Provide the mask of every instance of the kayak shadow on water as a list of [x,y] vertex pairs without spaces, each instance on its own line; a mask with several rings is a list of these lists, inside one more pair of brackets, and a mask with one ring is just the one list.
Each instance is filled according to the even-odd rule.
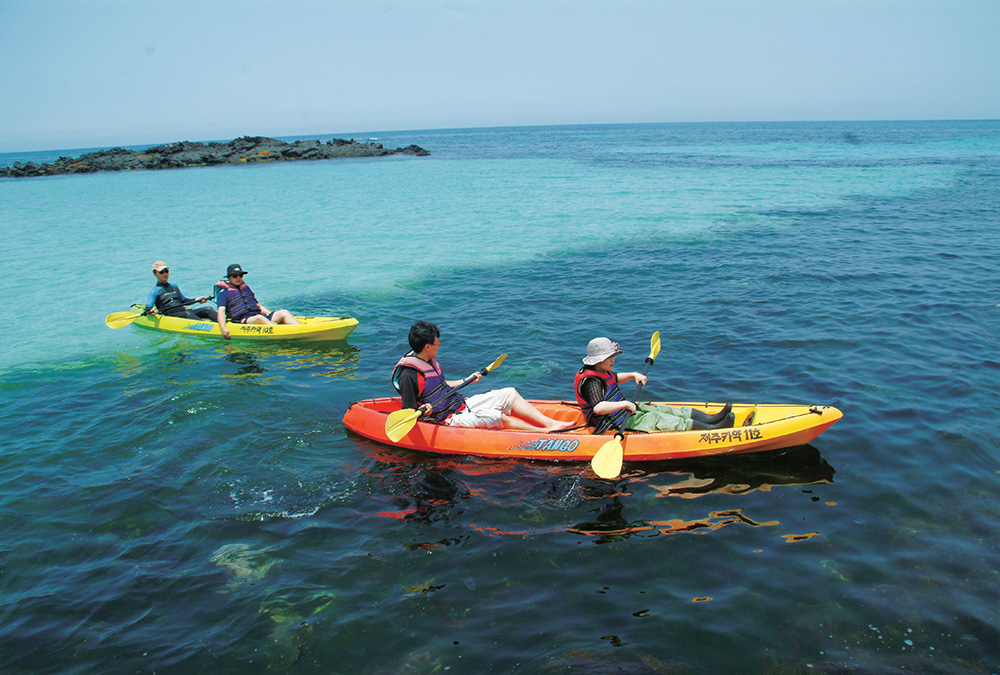
[[[353,375],[359,366],[361,350],[345,341],[312,342],[300,344],[286,343],[216,342],[208,343],[191,338],[170,336],[147,345],[147,353],[141,360],[163,367],[178,368],[194,362],[204,365],[216,364],[222,376],[261,383],[267,379],[259,377],[270,371],[272,376],[289,371],[302,371],[312,375],[328,377],[340,377]],[[119,357],[123,366],[133,367],[139,361],[131,351]],[[226,366],[231,363],[234,369]]]
[[364,478],[377,505],[369,515],[394,518],[409,523],[452,528],[448,537],[435,541],[414,542],[411,547],[434,548],[460,543],[474,532],[491,536],[515,535],[522,536],[566,532],[565,511],[578,508],[590,499],[581,489],[588,481],[585,477],[589,465],[577,462],[551,462],[426,453],[391,447],[371,441],[348,431],[348,437],[356,442],[359,452],[355,473]]
[[346,375],[355,371],[360,361],[360,349],[343,341],[321,342],[298,345],[228,343],[215,345],[214,351],[223,355],[226,361],[239,366],[233,377],[243,377],[259,375],[271,370],[292,370],[315,371],[313,374],[335,377],[341,375]]
[[[647,520],[643,519],[629,520],[623,515],[626,503],[622,498],[631,496],[637,487],[647,484],[656,492],[656,497],[675,497],[693,499],[718,495],[744,495],[757,491],[770,491],[773,487],[814,485],[832,483],[835,470],[822,457],[817,449],[809,444],[762,453],[665,461],[631,466],[625,474],[593,520],[582,522],[570,528],[572,532],[598,537],[597,543],[603,543],[638,534],[653,535],[711,531],[733,524],[741,524],[753,527],[776,525],[778,521],[758,522],[748,517],[738,508],[711,511],[707,516],[691,519]],[[674,479],[667,484],[659,484],[667,479]]]
[[832,482],[835,471],[813,445],[803,445],[766,452],[726,456],[716,456],[648,463],[631,466],[624,476],[627,483],[652,482],[667,474],[689,473],[690,479],[665,487],[655,487],[664,496],[694,498],[712,493],[743,494],[759,490],[768,490],[774,486],[797,486]]
[[[367,468],[357,468],[373,484],[379,484],[379,498],[393,505],[374,514],[420,524],[457,524],[475,514],[474,530],[492,535],[514,534],[519,536],[567,532],[597,537],[597,544],[643,533],[650,535],[713,530],[735,522],[753,526],[776,524],[754,522],[737,508],[711,512],[708,516],[688,521],[661,521],[640,517],[629,521],[624,514],[626,506],[648,514],[650,501],[636,494],[637,489],[652,488],[656,498],[669,497],[692,499],[714,495],[744,495],[781,486],[798,486],[832,483],[835,471],[810,444],[761,453],[629,465],[621,480],[610,482],[595,480],[588,464],[430,454],[385,446],[347,432],[365,451]],[[565,516],[586,508],[597,516],[569,525]],[[460,540],[454,538],[420,545],[427,548],[453,544]],[[522,515],[512,519],[507,507]]]

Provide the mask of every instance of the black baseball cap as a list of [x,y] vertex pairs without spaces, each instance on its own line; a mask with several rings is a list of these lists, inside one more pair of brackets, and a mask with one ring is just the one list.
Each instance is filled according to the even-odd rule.
[[226,276],[228,277],[238,273],[239,274],[246,274],[246,271],[242,269],[242,267],[238,264],[232,264],[228,267]]

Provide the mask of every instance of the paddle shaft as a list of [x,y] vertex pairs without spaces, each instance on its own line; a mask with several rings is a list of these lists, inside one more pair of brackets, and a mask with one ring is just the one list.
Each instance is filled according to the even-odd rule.
[[[390,441],[396,442],[408,433],[422,416],[426,414],[423,408],[412,409],[404,408],[389,414],[386,423],[386,434]],[[504,354],[478,373],[483,377],[487,375],[491,369],[496,367],[508,356]],[[452,389],[456,391],[476,380],[474,375],[461,382],[458,386]]]
[[[492,369],[497,367],[506,359],[507,355],[506,353],[500,356],[484,368],[477,372],[483,377],[487,376]],[[475,376],[470,376],[464,380],[457,386],[452,389],[456,391],[475,381]],[[421,410],[421,416],[424,414]]]
[[[633,412],[629,411],[622,421],[620,427],[611,440],[604,444],[593,457],[591,461],[591,467],[600,478],[615,478],[620,474],[623,458],[623,443],[625,439],[624,431]],[[646,366],[643,372],[643,379],[660,351],[660,342],[659,331],[656,331],[651,338],[650,353],[646,360]],[[637,381],[637,388],[632,403],[635,405],[643,385]]]
[[[628,412],[612,439],[603,445],[591,460],[591,467],[599,477],[608,479],[615,478],[620,474],[623,456],[623,450],[624,432],[632,413]],[[643,375],[647,372],[654,359],[655,349],[646,360],[646,366]],[[633,400],[633,405],[637,400],[642,388],[642,384],[637,383],[637,388]]]
[[[453,387],[453,391],[457,391],[468,385],[475,381],[474,376],[470,376],[461,382],[460,384],[455,387]],[[489,373],[489,367],[488,367],[477,372],[483,377],[487,376]],[[421,417],[424,413],[421,409]]]
[[[632,411],[629,411],[618,428],[618,433],[623,435],[626,426],[633,413]],[[653,357],[647,357],[645,360],[645,367],[643,371],[643,376],[645,377],[654,361]],[[637,382],[637,387],[632,400],[633,405],[635,405],[641,391],[643,384]]]

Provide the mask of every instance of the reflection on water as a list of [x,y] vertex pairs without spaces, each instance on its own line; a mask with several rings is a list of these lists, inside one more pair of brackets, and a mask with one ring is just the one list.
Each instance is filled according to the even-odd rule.
[[[711,511],[698,518],[654,520],[627,517],[622,497],[634,494],[636,488],[648,483],[658,497],[679,497],[691,499],[715,494],[745,495],[758,490],[769,491],[776,486],[797,486],[830,483],[835,472],[814,447],[806,445],[765,453],[654,463],[631,469],[605,504],[598,509],[596,517],[569,527],[571,532],[598,537],[597,543],[616,541],[628,536],[691,533],[706,533],[732,525],[755,527],[777,526],[778,520],[758,521],[748,517],[738,508]],[[788,542],[800,541],[813,537],[816,533],[783,535]],[[667,475],[682,478],[667,485],[656,484]]]
[[[395,462],[378,459],[365,473],[370,491],[375,499],[385,504],[385,508],[378,511],[373,515],[424,525],[447,525],[451,520],[457,507],[471,497],[472,493],[453,469],[422,462]],[[460,538],[449,537],[439,540],[414,543],[407,548],[433,549],[460,543]]]
[[253,377],[264,374],[270,368],[291,371],[310,371],[313,376],[354,378],[360,358],[360,349],[341,341],[335,342],[316,342],[305,344],[283,344],[227,343],[217,345],[214,352],[224,354],[226,360],[238,366],[237,371],[228,377]]
[[[303,371],[313,376],[320,377],[352,379],[356,377],[361,352],[358,348],[343,341],[329,342],[313,342],[300,344],[286,343],[205,342],[190,338],[170,336],[145,345],[144,352],[123,351],[116,354],[111,360],[112,367],[125,377],[140,373],[144,365],[174,370],[193,365],[206,374],[214,372],[216,364],[229,363],[236,368],[222,368],[219,374],[223,377],[250,380],[257,384],[262,384],[291,371]],[[278,371],[267,378],[261,378],[270,371]]]
[[[584,498],[580,489],[583,465],[489,459],[470,456],[440,456],[392,448],[357,437],[358,448],[367,452],[367,462],[357,470],[365,477],[372,498],[385,504],[385,508],[371,514],[434,528],[414,530],[421,537],[405,547],[409,549],[433,549],[461,544],[476,533],[491,536],[525,536],[565,532],[565,511],[577,508]],[[443,530],[449,536],[439,537]],[[436,536],[425,538],[426,532]]]
[[[628,483],[649,482],[661,497],[697,498],[709,494],[745,494],[758,490],[769,491],[773,486],[807,485],[833,482],[834,469],[822,458],[818,450],[809,444],[765,453],[706,458],[649,464],[641,468],[640,472],[632,471],[626,476]],[[655,484],[664,473],[676,475],[689,474],[683,480],[666,485]]]
[[226,353],[225,359],[239,367],[234,373],[228,374],[223,374],[224,377],[237,378],[253,377],[264,374],[267,370],[260,362],[258,358],[255,354],[247,352]]
[[[637,535],[653,536],[686,533],[707,533],[732,525],[752,527],[774,527],[779,521],[751,519],[741,508],[713,509],[696,518],[650,519],[648,503],[637,503],[639,490],[649,487],[657,498],[672,497],[691,499],[713,495],[745,495],[782,486],[799,486],[831,483],[835,471],[811,445],[760,454],[641,464],[615,485],[589,479],[585,464],[490,459],[470,456],[440,456],[397,449],[360,439],[357,443],[368,451],[371,465],[363,470],[372,494],[386,503],[386,508],[373,514],[422,525],[449,525],[493,536],[508,535],[524,536],[567,532],[595,537],[598,544]],[[438,548],[462,543],[466,536],[451,536],[412,543],[409,548]],[[788,542],[806,540],[817,533],[782,534]],[[482,510],[490,514],[494,522],[474,522]],[[584,520],[573,522],[581,509],[594,514]]]
[[742,524],[754,527],[772,526],[777,525],[778,521],[757,522],[744,515],[740,509],[735,509],[710,512],[706,517],[689,520],[673,519],[658,521],[635,520],[628,522],[623,515],[623,506],[619,497],[613,497],[612,502],[600,510],[595,522],[585,522],[569,528],[570,532],[601,537],[601,541],[616,541],[626,536],[642,533],[659,534],[671,534],[713,531],[732,524]]

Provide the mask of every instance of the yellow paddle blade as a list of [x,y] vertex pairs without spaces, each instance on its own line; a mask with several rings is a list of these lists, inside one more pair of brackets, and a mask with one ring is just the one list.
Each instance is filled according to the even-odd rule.
[[501,354],[496,360],[486,367],[485,371],[489,372],[497,367],[507,358],[507,354]]
[[591,460],[591,466],[594,471],[599,477],[608,479],[613,478],[617,478],[620,474],[623,461],[623,447],[621,441],[621,434],[615,434],[614,438],[603,445]]
[[388,416],[385,427],[385,431],[386,435],[391,442],[397,442],[407,434],[414,426],[421,415],[421,410],[403,408],[399,411],[395,411]]
[[141,315],[130,312],[115,312],[108,315],[104,321],[109,328],[116,329],[126,326],[130,324]]
[[655,331],[651,338],[650,349],[650,360],[655,360],[660,350],[661,344],[659,331]]

